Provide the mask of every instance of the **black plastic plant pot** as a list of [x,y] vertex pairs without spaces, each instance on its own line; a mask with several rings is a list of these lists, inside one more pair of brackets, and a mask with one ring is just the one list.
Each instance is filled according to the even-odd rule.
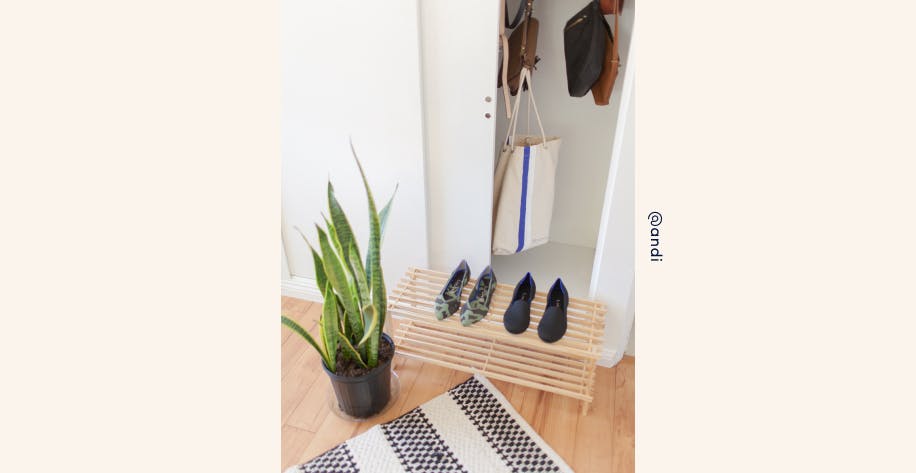
[[[364,375],[356,377],[341,376],[329,370],[322,361],[322,366],[329,377],[334,390],[340,409],[349,416],[360,418],[367,418],[380,412],[389,402],[391,394],[391,367],[393,356],[386,363],[380,364],[370,372]],[[388,335],[383,333],[382,337],[394,348],[394,343]]]

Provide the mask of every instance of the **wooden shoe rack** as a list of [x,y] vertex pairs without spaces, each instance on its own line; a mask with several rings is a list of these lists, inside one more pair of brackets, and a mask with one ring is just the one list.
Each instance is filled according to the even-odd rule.
[[[514,285],[498,283],[488,314],[479,322],[468,327],[461,326],[458,313],[440,322],[433,313],[434,301],[450,275],[432,270],[409,268],[389,297],[388,314],[399,322],[394,332],[397,353],[464,372],[479,373],[492,378],[574,398],[581,401],[582,413],[586,413],[594,395],[595,368],[602,346],[606,307],[598,302],[584,299],[570,298],[567,314],[568,328],[564,338],[553,344],[544,343],[537,335],[537,326],[545,308],[546,292],[538,291],[531,307],[531,322],[527,331],[521,334],[512,334],[504,329],[502,317],[511,300]],[[462,292],[463,305],[477,280],[472,277]]]

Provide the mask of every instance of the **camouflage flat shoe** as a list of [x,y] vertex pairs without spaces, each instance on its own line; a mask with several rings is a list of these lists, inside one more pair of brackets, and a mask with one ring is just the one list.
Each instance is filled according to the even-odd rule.
[[488,312],[490,303],[497,284],[495,275],[491,267],[487,266],[480,274],[476,283],[462,309],[460,316],[460,321],[463,326],[468,326],[479,321],[485,317]]
[[469,279],[470,269],[466,261],[462,260],[453,272],[442,290],[435,300],[434,312],[437,319],[442,320],[448,317],[454,313],[459,309],[462,288],[466,285]]

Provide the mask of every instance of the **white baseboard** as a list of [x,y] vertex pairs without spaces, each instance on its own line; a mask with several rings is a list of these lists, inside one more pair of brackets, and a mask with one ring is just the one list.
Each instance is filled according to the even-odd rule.
[[623,354],[614,349],[604,348],[602,351],[601,355],[597,362],[597,366],[608,367],[612,367],[616,365],[622,358]]
[[294,276],[290,279],[281,279],[281,294],[284,296],[320,302],[323,301],[323,297],[314,279]]

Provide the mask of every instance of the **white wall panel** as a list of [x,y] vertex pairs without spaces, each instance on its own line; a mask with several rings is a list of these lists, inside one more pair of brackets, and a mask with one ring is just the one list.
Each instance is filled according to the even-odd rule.
[[284,0],[282,16],[283,93],[282,140],[282,234],[291,276],[314,278],[313,265],[307,246],[293,229],[293,225],[302,227],[317,245],[313,222],[321,222],[321,212],[327,214],[326,185],[329,178],[333,181],[339,200],[349,216],[364,253],[368,236],[367,202],[358,171],[349,149],[348,140],[351,136],[366,170],[379,208],[383,205],[399,182],[399,186],[383,246],[382,259],[387,284],[391,288],[408,265],[427,266],[427,240],[419,51],[418,10],[416,0],[398,0],[386,2],[312,2],[301,0]]
[[421,21],[424,106],[427,156],[430,262],[431,269],[450,271],[462,258],[467,259],[473,271],[478,272],[490,262],[492,187],[494,152],[495,89],[497,73],[498,10],[500,3],[496,0],[465,0],[461,1],[425,0],[420,3]]

